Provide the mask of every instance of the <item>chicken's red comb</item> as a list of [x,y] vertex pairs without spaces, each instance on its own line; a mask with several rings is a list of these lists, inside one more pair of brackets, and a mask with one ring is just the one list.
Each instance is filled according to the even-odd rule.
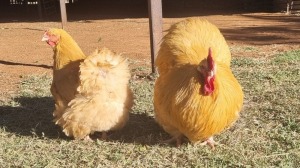
[[213,70],[214,68],[214,62],[212,56],[212,52],[211,48],[209,48],[208,53],[207,62],[209,70]]

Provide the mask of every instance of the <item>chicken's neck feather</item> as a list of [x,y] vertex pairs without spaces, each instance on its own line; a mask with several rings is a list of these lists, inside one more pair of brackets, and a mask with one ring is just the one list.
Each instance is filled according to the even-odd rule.
[[240,85],[234,76],[229,66],[223,63],[218,63],[217,65],[218,69],[216,72],[216,74],[214,82],[214,87],[215,87],[214,91],[212,95],[214,97],[218,97],[219,94],[237,94],[235,90],[241,87]]
[[85,59],[86,57],[80,48],[77,44],[73,39],[69,40],[63,39],[54,49],[54,66],[53,66],[55,70],[61,69],[70,63],[76,61]]

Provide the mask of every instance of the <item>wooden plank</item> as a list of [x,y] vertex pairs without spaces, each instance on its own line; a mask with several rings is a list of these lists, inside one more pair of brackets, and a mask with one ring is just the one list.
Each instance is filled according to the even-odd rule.
[[159,49],[159,44],[161,40],[162,36],[162,4],[161,0],[148,0],[148,4],[149,22],[150,36],[151,54],[151,61],[152,73],[155,73],[156,71],[154,61],[155,63],[156,56]]
[[62,24],[62,28],[63,30],[67,22],[67,18],[66,7],[65,0],[60,0],[60,6],[61,16]]
[[38,0],[38,11],[39,19],[42,20],[43,19],[42,8],[42,0]]

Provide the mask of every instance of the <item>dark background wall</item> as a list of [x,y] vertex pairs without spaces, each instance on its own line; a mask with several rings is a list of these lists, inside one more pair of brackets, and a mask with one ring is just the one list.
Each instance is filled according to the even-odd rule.
[[[210,14],[219,14],[255,12],[278,12],[285,9],[286,0],[162,0],[163,10],[163,17],[185,17],[198,15],[198,16]],[[67,8],[68,18],[73,19],[91,19],[86,17],[92,17],[92,19],[110,18],[147,17],[148,13],[147,0],[69,0],[70,2],[74,1],[76,2],[67,4]],[[29,1],[38,1],[36,0],[0,0],[0,20],[7,19],[19,20],[22,19],[39,19],[38,10],[38,5],[24,5],[24,2]],[[45,7],[43,7],[43,19],[59,19],[58,14],[59,16],[59,0],[41,0],[45,4],[48,2],[52,2],[56,7],[47,11]],[[282,4],[279,9],[274,7],[275,2],[279,2]],[[10,1],[18,2],[20,4],[10,5]]]

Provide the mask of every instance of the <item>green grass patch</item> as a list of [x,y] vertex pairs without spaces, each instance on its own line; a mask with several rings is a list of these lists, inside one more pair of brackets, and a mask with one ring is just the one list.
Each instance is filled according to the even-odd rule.
[[98,141],[91,143],[73,140],[64,136],[60,129],[52,121],[53,101],[49,92],[51,77],[45,76],[26,76],[20,87],[20,94],[17,98],[13,98],[11,102],[2,103],[0,109],[0,167],[297,167],[300,163],[300,116],[299,112],[300,106],[299,100],[300,80],[300,51],[291,51],[286,53],[278,54],[271,58],[233,58],[232,63],[232,70],[242,85],[245,95],[245,101],[241,117],[232,128],[215,137],[220,144],[213,151],[205,146],[194,146],[190,144],[185,144],[179,148],[169,145],[160,145],[158,142],[170,138],[153,120],[153,98],[154,76],[149,75],[150,69],[143,67],[132,69],[133,76],[130,84],[135,96],[135,105],[131,113],[129,122],[123,130],[110,133],[108,142]]

